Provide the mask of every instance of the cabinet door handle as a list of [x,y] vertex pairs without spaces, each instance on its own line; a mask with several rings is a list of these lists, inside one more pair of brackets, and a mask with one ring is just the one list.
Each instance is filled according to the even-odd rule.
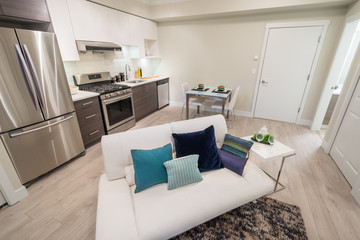
[[89,119],[96,116],[96,114],[91,114],[93,115],[86,116],[85,119]]
[[97,130],[91,133],[89,133],[89,136],[93,135],[99,132],[99,130]]
[[82,106],[85,106],[93,103],[93,101],[88,102],[84,103],[83,102]]

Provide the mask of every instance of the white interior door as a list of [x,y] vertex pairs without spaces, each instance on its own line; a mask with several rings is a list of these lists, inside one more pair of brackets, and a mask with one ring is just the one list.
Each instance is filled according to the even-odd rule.
[[356,34],[356,30],[360,20],[357,20],[346,24],[341,40],[338,47],[329,73],[317,108],[316,112],[311,128],[313,130],[320,130],[327,110],[331,100],[334,91],[335,85],[339,82],[344,82],[347,75],[358,46],[360,34]]
[[315,26],[303,27],[270,28],[268,32],[268,37],[261,74],[254,114],[255,118],[256,117],[289,122],[296,122],[304,94],[310,75],[320,40],[323,26]]
[[333,145],[331,149],[330,154],[352,187],[356,188],[358,182],[360,186],[360,177],[359,173],[360,169],[360,150],[359,146],[360,140],[360,83],[358,82],[355,90],[346,112],[343,120],[341,124]]

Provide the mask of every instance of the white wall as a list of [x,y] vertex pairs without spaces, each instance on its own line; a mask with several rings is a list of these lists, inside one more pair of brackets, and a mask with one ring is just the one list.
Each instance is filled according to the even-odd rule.
[[322,20],[330,19],[331,21],[318,64],[306,103],[302,118],[311,121],[314,116],[316,106],[335,50],[344,24],[345,8],[314,11],[309,11],[263,14],[259,15],[221,18],[217,18],[206,20],[200,20],[159,23],[159,46],[162,58],[158,71],[171,76],[170,87],[170,97],[172,102],[181,102],[180,84],[187,81],[191,87],[201,82],[205,82],[209,85],[223,84],[227,87],[235,88],[237,85],[241,86],[239,97],[235,109],[240,114],[247,115],[251,112],[257,77],[259,61],[253,61],[254,55],[261,55],[265,31],[265,24],[273,22],[280,22]]

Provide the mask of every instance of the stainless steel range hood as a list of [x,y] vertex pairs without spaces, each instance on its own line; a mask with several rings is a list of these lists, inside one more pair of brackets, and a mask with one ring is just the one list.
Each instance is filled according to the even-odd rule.
[[110,42],[103,42],[91,41],[87,41],[77,40],[76,42],[78,50],[78,51],[82,52],[91,51],[122,51],[122,49],[120,46]]

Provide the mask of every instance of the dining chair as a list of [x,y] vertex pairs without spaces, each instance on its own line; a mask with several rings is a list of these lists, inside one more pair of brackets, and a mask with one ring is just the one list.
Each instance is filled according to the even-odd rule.
[[[190,90],[190,89],[187,82],[185,82],[181,84],[183,99],[183,105],[181,115],[182,120],[183,118],[184,107],[185,109],[186,107],[186,91]],[[189,98],[189,109],[191,105],[198,107],[197,108],[197,114],[193,117],[195,118],[197,115],[198,114],[200,114],[200,108],[202,104],[203,106],[204,100],[200,99],[195,99],[191,98],[190,100]]]
[[[224,109],[224,111],[230,111],[232,116],[232,118],[231,120],[229,115],[229,119],[226,119],[232,122],[231,126],[228,127],[231,128],[232,128],[234,120],[235,122],[234,108],[239,92],[240,87],[238,86],[235,91],[231,98],[231,100],[225,104]],[[222,102],[216,101],[218,102],[214,102],[211,106],[211,108],[213,111],[217,109],[221,110],[222,108]]]

